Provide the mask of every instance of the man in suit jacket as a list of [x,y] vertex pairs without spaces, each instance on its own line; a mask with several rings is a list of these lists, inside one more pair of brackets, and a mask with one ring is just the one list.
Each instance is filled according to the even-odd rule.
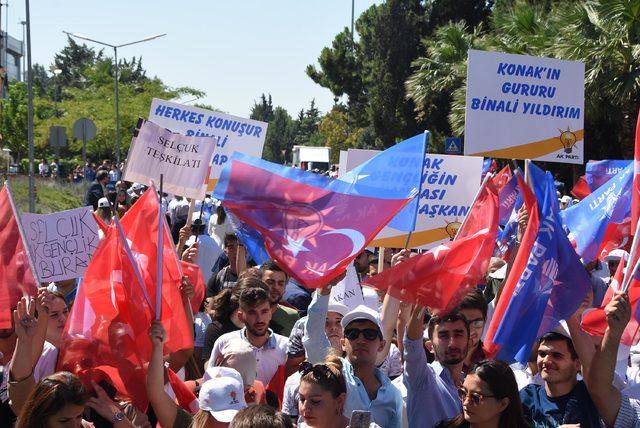
[[104,197],[105,193],[105,187],[109,182],[109,176],[108,171],[104,170],[99,170],[96,175],[96,178],[89,188],[85,197],[85,201],[84,202],[85,206],[89,205],[93,206],[93,210],[97,210],[98,202],[100,198]]

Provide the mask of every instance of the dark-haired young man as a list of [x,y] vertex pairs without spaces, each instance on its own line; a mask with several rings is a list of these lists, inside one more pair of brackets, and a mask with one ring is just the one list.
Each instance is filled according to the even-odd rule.
[[454,311],[444,316],[434,316],[429,320],[427,346],[435,356],[435,361],[429,364],[423,347],[424,323],[424,310],[418,306],[414,310],[404,338],[404,352],[405,360],[403,382],[407,389],[407,413],[409,426],[433,427],[442,421],[454,418],[462,412],[462,405],[457,389],[462,383],[462,374],[463,362],[468,353],[469,337],[469,324],[462,314]]
[[581,364],[571,339],[564,334],[554,331],[541,336],[537,357],[537,363],[544,385],[530,384],[521,390],[520,394],[526,418],[534,428],[538,427],[557,426],[565,424],[579,424],[583,427],[600,427],[600,418],[598,412],[590,396],[584,381],[577,381],[577,373],[581,368]]
[[224,334],[216,340],[207,366],[214,366],[221,351],[230,340],[239,338],[245,341],[254,349],[257,363],[257,374],[256,378],[266,385],[270,382],[279,367],[285,363],[286,357],[287,338],[275,333],[268,327],[272,315],[268,293],[262,288],[255,287],[243,290],[240,295],[238,317],[246,326],[240,330]]
[[463,367],[463,372],[467,374],[474,364],[486,358],[485,354],[482,347],[482,343],[481,339],[486,320],[488,306],[485,298],[482,292],[478,288],[474,288],[467,293],[458,307],[458,311],[465,317],[469,325],[469,341],[468,352],[464,360]]
[[271,327],[275,333],[283,335],[288,337],[290,334],[296,322],[299,318],[297,310],[281,304],[286,288],[289,279],[287,273],[280,268],[274,260],[268,260],[260,266],[261,279],[269,287],[269,297],[272,313]]
[[105,196],[105,187],[109,182],[109,176],[108,171],[101,170],[97,172],[95,181],[92,182],[86,194],[85,198],[84,205],[91,205],[95,211],[98,207],[98,201]]

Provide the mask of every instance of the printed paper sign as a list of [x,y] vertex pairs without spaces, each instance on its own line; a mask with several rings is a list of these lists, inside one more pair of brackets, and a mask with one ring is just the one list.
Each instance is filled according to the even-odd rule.
[[470,50],[468,60],[464,154],[469,155],[480,155],[488,157],[512,159],[526,159],[579,164],[583,163],[584,139],[584,63],[539,57]]
[[264,122],[242,118],[218,112],[187,105],[179,104],[154,98],[152,102],[149,114],[149,120],[163,127],[187,136],[204,137],[211,137],[216,140],[217,146],[212,159],[207,191],[213,190],[223,168],[234,151],[261,158],[268,125]]
[[[481,184],[483,157],[477,157],[431,154],[427,154],[425,158],[421,189],[415,230],[411,235],[408,247],[427,249],[448,241],[452,240],[468,212]],[[408,234],[388,226],[369,244],[370,247],[379,246],[389,248],[404,248]]]
[[23,213],[21,218],[26,240],[33,258],[33,263],[40,282],[51,282],[82,277],[99,243],[98,226],[93,216],[91,206],[49,214],[41,214]]
[[188,198],[204,199],[210,167],[210,161],[216,148],[216,140],[210,137],[189,137],[171,131],[149,121],[143,121],[137,134],[132,141],[124,170],[123,179],[132,182],[139,182],[147,184],[152,180],[159,184],[161,175],[163,176],[163,191]]
[[357,273],[352,263],[347,267],[345,278],[333,287],[332,288],[330,294],[330,303],[335,303],[342,304],[348,307],[349,311],[353,310],[359,305],[365,304],[361,288],[358,279]]

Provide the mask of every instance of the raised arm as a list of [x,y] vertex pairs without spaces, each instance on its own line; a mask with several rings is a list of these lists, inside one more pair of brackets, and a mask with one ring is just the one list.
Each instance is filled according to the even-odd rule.
[[[381,322],[383,326],[383,334],[385,341],[385,345],[382,351],[378,353],[376,360],[376,365],[382,364],[386,358],[389,352],[392,343],[391,339],[398,320],[398,316],[400,309],[401,302],[397,298],[393,297],[387,293],[383,301],[381,316]],[[392,256],[391,265],[394,266],[408,259],[410,255],[410,251],[405,249]]]
[[24,297],[17,303],[17,308],[13,313],[15,330],[17,337],[16,347],[10,365],[9,373],[8,392],[10,402],[10,406],[16,415],[20,414],[21,410],[29,395],[35,386],[33,374],[33,343],[37,328],[37,322],[35,318],[35,302],[33,298],[28,298]]
[[325,331],[326,318],[328,310],[331,288],[336,284],[343,279],[345,275],[343,274],[324,287],[318,290],[313,294],[312,301],[308,308],[303,343],[307,359],[310,363],[315,364],[323,362],[332,349],[331,345]]
[[614,426],[621,404],[622,394],[612,385],[614,374],[618,349],[623,333],[631,315],[631,308],[627,294],[618,292],[605,308],[608,326],[605,331],[600,349],[596,351],[592,361],[589,376],[585,378],[589,393],[602,419],[608,427]]
[[166,333],[160,321],[154,320],[149,330],[149,334],[152,344],[152,352],[148,368],[147,383],[147,392],[150,403],[156,415],[159,425],[163,427],[173,427],[177,414],[178,408],[172,399],[168,396],[164,390],[164,372],[163,347],[166,340]]

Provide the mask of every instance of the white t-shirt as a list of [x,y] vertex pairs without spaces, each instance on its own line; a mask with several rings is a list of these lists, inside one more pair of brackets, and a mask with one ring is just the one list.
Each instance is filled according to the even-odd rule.
[[203,312],[199,312],[194,316],[195,332],[194,347],[198,347],[203,348],[204,346],[206,328],[212,321],[211,317],[207,314]]
[[286,352],[288,340],[287,338],[278,334],[274,333],[269,329],[270,338],[263,347],[257,348],[250,344],[245,335],[245,328],[224,334],[218,338],[214,344],[209,361],[208,366],[213,367],[226,343],[233,339],[241,339],[248,343],[254,351],[257,363],[257,374],[256,379],[260,381],[266,386],[271,380],[277,371],[280,365],[284,365],[286,358]]

